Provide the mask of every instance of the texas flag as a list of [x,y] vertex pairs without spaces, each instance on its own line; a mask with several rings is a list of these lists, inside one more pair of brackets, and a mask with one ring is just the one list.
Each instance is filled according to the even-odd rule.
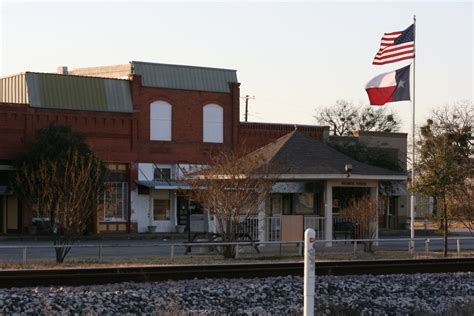
[[365,86],[371,105],[377,105],[379,106],[389,102],[393,102],[410,100],[410,89],[409,85],[410,69],[410,65],[391,72],[380,74],[369,81]]

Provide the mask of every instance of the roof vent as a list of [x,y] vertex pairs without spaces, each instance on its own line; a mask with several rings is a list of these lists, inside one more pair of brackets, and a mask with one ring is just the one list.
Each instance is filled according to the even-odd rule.
[[61,66],[57,68],[57,74],[67,75],[68,73],[68,67],[66,66]]

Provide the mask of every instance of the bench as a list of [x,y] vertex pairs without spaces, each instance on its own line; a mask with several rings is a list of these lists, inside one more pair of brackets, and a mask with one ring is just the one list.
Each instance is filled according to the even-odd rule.
[[[221,234],[217,233],[208,233],[203,232],[199,233],[195,233],[190,243],[194,245],[187,245],[186,248],[185,254],[190,253],[193,246],[199,247],[203,247],[202,244],[211,243],[225,243],[225,241],[217,240],[221,238]],[[258,244],[259,240],[255,240],[247,233],[236,233],[234,241],[237,242],[249,242],[252,244],[248,245],[255,249],[258,254],[260,251],[258,248]],[[210,249],[219,254],[218,248],[218,244],[213,246],[209,246]]]

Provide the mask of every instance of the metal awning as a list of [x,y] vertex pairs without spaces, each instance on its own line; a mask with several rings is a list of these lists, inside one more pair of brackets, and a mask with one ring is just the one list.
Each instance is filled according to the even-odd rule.
[[171,180],[167,181],[154,180],[152,181],[136,181],[137,184],[145,187],[153,189],[168,190],[185,189],[189,189],[189,186],[187,185],[182,181]]
[[406,187],[403,182],[397,181],[386,181],[388,182],[383,182],[379,183],[379,192],[381,195],[390,196],[404,196],[408,195],[407,190],[406,192]]

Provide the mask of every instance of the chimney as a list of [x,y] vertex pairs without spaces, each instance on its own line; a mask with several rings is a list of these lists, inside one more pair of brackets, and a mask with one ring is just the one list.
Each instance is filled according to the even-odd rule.
[[61,66],[57,68],[57,74],[61,74],[66,75],[68,74],[68,67],[66,66]]

